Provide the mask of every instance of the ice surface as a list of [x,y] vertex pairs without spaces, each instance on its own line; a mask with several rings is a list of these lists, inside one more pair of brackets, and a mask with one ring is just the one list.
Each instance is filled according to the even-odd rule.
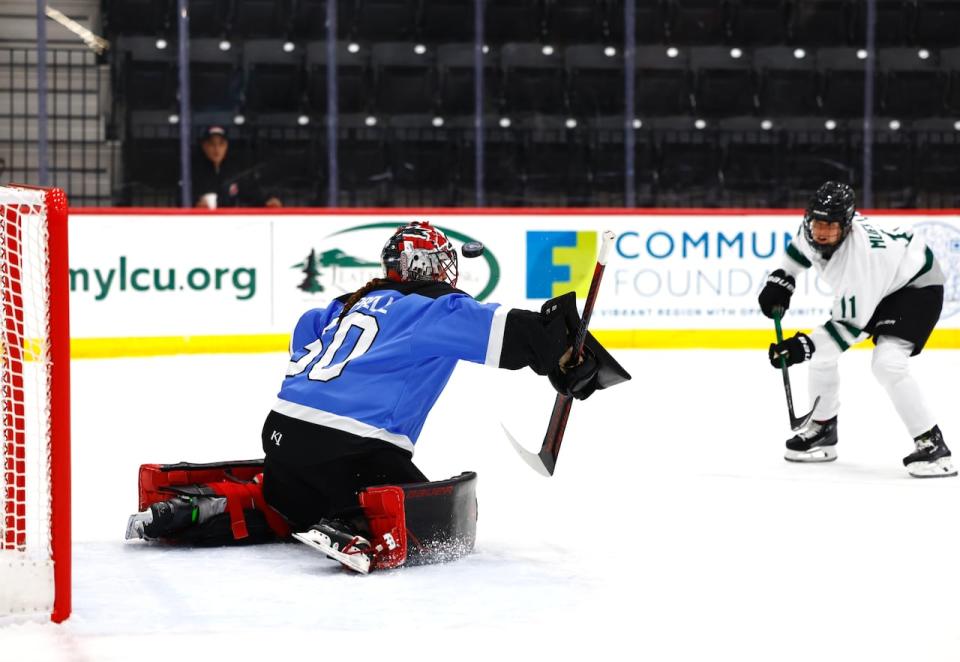
[[[356,576],[300,544],[205,550],[172,549],[122,540],[126,519],[136,506],[139,463],[247,459],[260,456],[259,431],[283,374],[286,357],[280,354],[74,361],[74,615],[61,627],[42,622],[0,626],[0,662],[93,662],[207,659],[286,659],[494,660],[608,657],[630,660],[955,660],[960,658],[958,479],[910,479],[899,462],[912,443],[869,371],[869,351],[853,351],[841,361],[843,395],[838,462],[801,466],[782,460],[783,441],[790,433],[780,376],[758,351],[619,351],[635,380],[574,405],[555,477],[539,477],[517,457],[498,426],[501,420],[530,451],[538,449],[554,397],[546,381],[527,371],[511,373],[463,363],[438,403],[417,446],[416,463],[433,479],[478,470],[479,518],[477,552],[461,562]],[[912,363],[950,445],[960,449],[960,413],[956,398],[960,351],[926,351]],[[792,368],[797,411],[806,410],[805,368]]]

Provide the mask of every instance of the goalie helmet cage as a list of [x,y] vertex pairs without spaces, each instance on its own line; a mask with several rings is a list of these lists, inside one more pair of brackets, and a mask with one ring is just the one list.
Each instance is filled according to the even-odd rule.
[[0,401],[0,469],[0,617],[18,617],[48,614],[55,623],[65,620],[71,612],[71,576],[69,370],[69,298],[67,246],[67,198],[61,189],[12,185],[0,187]]

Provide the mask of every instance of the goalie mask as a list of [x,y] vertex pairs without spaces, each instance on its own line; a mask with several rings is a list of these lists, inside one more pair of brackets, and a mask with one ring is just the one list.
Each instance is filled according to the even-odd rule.
[[[803,220],[803,231],[808,243],[826,259],[829,259],[842,243],[850,231],[855,213],[855,192],[849,185],[837,182],[829,181],[821,186],[811,198]],[[813,231],[813,224],[816,220],[831,223],[838,223],[840,227],[840,235],[838,241],[833,244],[820,244],[814,240]]]
[[399,227],[384,246],[381,255],[381,260],[386,278],[393,281],[403,282],[412,281],[444,281],[455,287],[458,275],[456,250],[444,234],[425,221],[415,221],[405,226]]

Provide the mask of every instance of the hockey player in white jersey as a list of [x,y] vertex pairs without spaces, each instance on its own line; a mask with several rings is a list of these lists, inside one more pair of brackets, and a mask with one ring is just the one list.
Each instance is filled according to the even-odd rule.
[[797,274],[812,266],[835,293],[830,319],[807,335],[802,332],[769,347],[769,360],[776,369],[784,358],[788,366],[809,360],[809,400],[820,398],[809,424],[786,443],[786,460],[798,462],[822,462],[836,460],[839,383],[838,359],[844,351],[870,335],[873,339],[872,372],[887,394],[915,443],[915,451],[902,460],[908,471],[914,477],[941,477],[958,475],[934,415],[909,370],[909,358],[921,352],[939,318],[943,301],[944,275],[930,248],[907,228],[882,228],[855,212],[855,191],[845,183],[825,182],[812,197],[798,233],[789,244],[781,267],[771,273],[759,296],[760,309],[769,318],[788,309]]

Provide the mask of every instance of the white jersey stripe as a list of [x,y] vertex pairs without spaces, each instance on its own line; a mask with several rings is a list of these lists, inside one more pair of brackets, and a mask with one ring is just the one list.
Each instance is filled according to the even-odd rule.
[[495,311],[492,319],[486,354],[485,365],[496,368],[499,367],[503,343],[506,318],[509,311],[508,307],[500,305]]
[[346,432],[364,438],[375,438],[395,445],[411,453],[414,451],[414,445],[406,435],[392,433],[381,428],[376,428],[360,421],[284,400],[279,399],[272,409],[278,413],[300,420]]

